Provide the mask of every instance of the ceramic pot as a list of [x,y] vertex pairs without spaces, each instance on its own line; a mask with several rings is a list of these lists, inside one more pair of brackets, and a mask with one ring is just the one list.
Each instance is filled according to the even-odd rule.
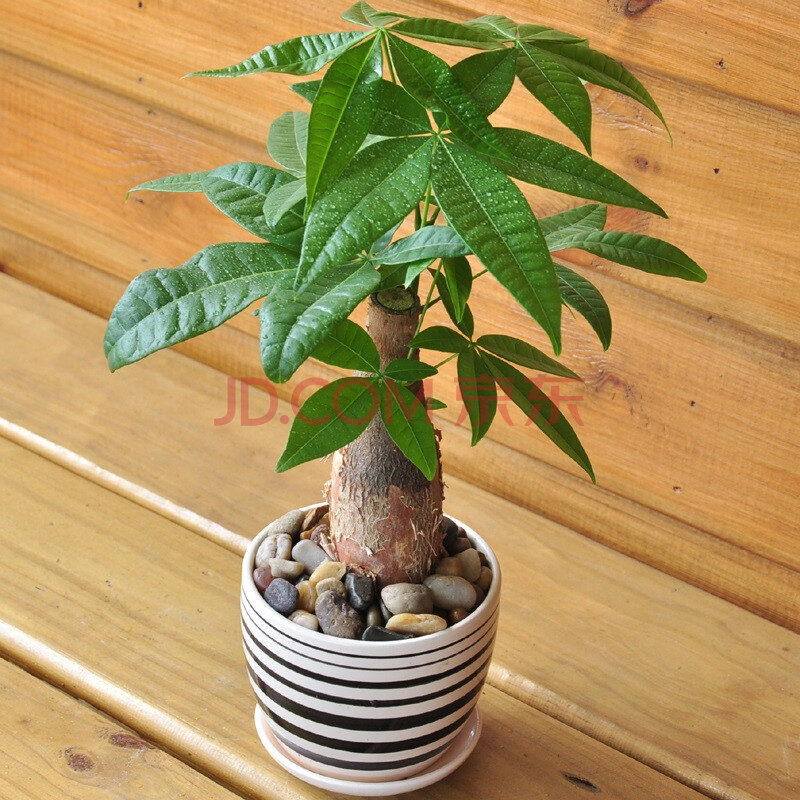
[[396,781],[419,773],[441,758],[471,718],[488,671],[496,633],[500,587],[500,569],[495,556],[484,540],[467,526],[453,519],[465,532],[475,547],[487,557],[494,578],[482,604],[461,622],[435,634],[400,641],[378,642],[342,639],[315,632],[289,621],[266,603],[252,580],[255,554],[266,534],[263,530],[249,545],[243,560],[241,604],[244,648],[250,681],[271,733],[301,766],[314,773],[346,781]]

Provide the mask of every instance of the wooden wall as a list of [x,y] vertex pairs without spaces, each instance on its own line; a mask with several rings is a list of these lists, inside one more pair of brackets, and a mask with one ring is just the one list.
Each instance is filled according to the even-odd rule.
[[[493,427],[490,440],[471,453],[465,428],[456,426],[458,403],[440,414],[447,469],[600,541],[797,630],[786,600],[800,591],[798,443],[800,336],[797,247],[800,130],[796,89],[800,7],[775,1],[697,3],[693,0],[575,0],[571,3],[516,0],[396,0],[394,10],[462,19],[493,11],[526,22],[545,22],[591,38],[592,43],[624,61],[647,85],[672,125],[674,147],[649,113],[611,92],[589,86],[595,107],[595,157],[654,197],[671,215],[666,221],[629,210],[612,209],[611,225],[667,238],[691,254],[711,276],[702,286],[648,276],[575,253],[569,260],[598,284],[611,305],[615,333],[611,349],[604,353],[585,324],[566,317],[564,362],[587,378],[578,404],[581,434],[599,477],[595,488],[521,416]],[[298,34],[350,28],[336,18],[348,2],[247,3],[242,0],[25,0],[0,0],[0,269],[106,316],[130,278],[146,267],[177,265],[209,242],[247,238],[199,197],[149,194],[123,203],[126,189],[148,178],[241,160],[262,160],[269,121],[303,102],[287,89],[291,76],[266,75],[233,81],[180,80],[189,70],[231,63],[263,46]],[[183,346],[190,355],[237,375],[258,376],[255,320],[243,314],[224,329]],[[481,332],[505,332],[545,341],[493,281],[483,279],[475,300]],[[495,115],[497,124],[525,127],[574,145],[567,134],[516,89],[511,102]],[[572,200],[534,189],[528,193],[535,209],[544,214],[567,208]],[[253,430],[253,437],[286,435],[276,422]],[[444,371],[437,394],[453,397],[452,372]],[[299,377],[330,374],[321,365],[308,365]],[[489,536],[512,535],[500,525]],[[444,51],[451,60],[467,51]]]

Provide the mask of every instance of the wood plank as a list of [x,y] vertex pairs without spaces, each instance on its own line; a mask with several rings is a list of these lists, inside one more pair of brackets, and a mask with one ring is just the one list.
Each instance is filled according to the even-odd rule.
[[3,707],[4,729],[0,737],[0,793],[7,798],[35,797],[39,800],[99,800],[107,798],[135,798],[142,800],[201,796],[210,800],[233,800],[238,796],[159,749],[116,721],[27,673],[5,660],[0,660],[0,701]]
[[[6,468],[0,493],[9,514],[0,524],[0,534],[8,556],[0,588],[0,649],[22,663],[62,682],[71,692],[127,719],[151,739],[167,746],[186,759],[255,797],[325,797],[284,774],[265,756],[252,728],[252,696],[245,678],[238,638],[238,556],[13,444],[2,441],[0,453]],[[646,796],[698,800],[701,795],[492,688],[487,688],[481,705],[486,717],[485,739],[472,759],[453,776],[418,796],[436,798],[469,797],[478,786],[487,797],[502,780],[504,797],[569,797],[575,789],[563,775],[576,775],[623,800]],[[86,641],[85,630],[102,630],[103,635]],[[22,524],[31,532],[23,541],[16,531]],[[24,589],[31,584],[39,588],[34,593]]]
[[[612,214],[611,224],[667,238],[682,247],[706,268],[713,280],[701,288],[594,262],[616,278],[717,316],[734,319],[773,335],[796,341],[800,325],[789,298],[800,289],[791,228],[774,223],[800,213],[794,187],[800,177],[798,150],[800,117],[657,75],[643,74],[673,123],[674,149],[653,120],[632,101],[595,87],[595,157],[662,203],[672,217],[661,221],[639,212],[621,211]],[[268,120],[303,103],[285,87],[296,78],[272,75],[240,81],[179,81],[178,77],[199,64],[220,63],[249,52],[264,36],[278,38],[324,25],[339,27],[332,7],[320,17],[302,11],[298,17],[283,10],[271,22],[268,34],[253,23],[246,43],[235,21],[249,18],[243,6],[219,8],[209,0],[212,10],[196,4],[191,11],[161,5],[138,16],[133,8],[105,6],[108,18],[93,3],[85,21],[76,26],[73,9],[25,7],[20,28],[5,45],[12,51],[140,100],[133,115],[120,99],[108,125],[86,125],[84,103],[96,104],[96,96],[50,75],[49,81],[60,87],[55,104],[59,137],[64,119],[83,135],[75,155],[88,143],[101,138],[103,154],[82,178],[88,181],[100,168],[102,182],[86,196],[108,192],[109,171],[127,158],[140,168],[136,181],[170,171],[185,171],[200,163],[206,167],[220,162],[201,162],[202,151],[191,152],[199,137],[183,132],[162,147],[153,131],[135,136],[129,119],[150,112],[149,129],[164,125],[162,137],[175,131],[161,109],[241,137],[262,154]],[[567,133],[517,86],[510,104],[496,116],[497,123],[532,129],[572,144]],[[548,214],[572,202],[552,193],[532,189],[529,194],[537,211]],[[67,198],[73,199],[71,169],[49,169],[38,195],[45,198],[63,176]],[[25,116],[6,127],[19,133],[22,147],[31,147],[43,134],[26,128]],[[35,101],[37,91],[15,89],[16,80],[4,79],[11,115],[18,96]],[[71,40],[95,30],[94,39],[76,46],[74,57],[65,57]],[[41,165],[62,151],[51,146],[45,155],[25,160]],[[224,161],[236,152],[247,158],[247,143],[229,145]],[[23,73],[36,74],[31,62],[12,62]],[[215,231],[198,221],[191,230],[207,233]],[[686,37],[685,18],[673,35]],[[114,30],[126,40],[123,48],[114,43]],[[189,152],[180,158],[180,141],[187,143]],[[143,241],[133,228],[127,233],[136,242]],[[705,42],[699,52],[711,63]],[[163,220],[146,230],[164,230]],[[785,81],[770,84],[777,93]],[[664,57],[661,44],[652,51]],[[11,135],[7,147],[17,148]],[[46,36],[47,48],[37,45]]]
[[[755,794],[782,773],[791,782],[783,760],[798,714],[796,673],[800,652],[797,636],[696,589],[598,545],[556,524],[448,475],[447,508],[489,536],[505,568],[504,609],[492,683],[539,708],[669,774],[699,774],[695,786],[732,786]],[[0,297],[12,298],[23,338],[1,328],[0,340],[7,344],[7,391],[0,396],[0,414],[21,422],[98,463],[250,537],[266,520],[292,504],[313,501],[326,474],[325,464],[312,463],[273,480],[269,475],[283,439],[270,433],[275,427],[212,426],[225,393],[224,376],[171,352],[146,362],[135,379],[122,372],[112,380],[102,378],[102,363],[94,362],[89,343],[97,339],[103,323],[20,284],[17,292],[1,283]],[[718,559],[726,567],[721,579],[740,584],[762,584],[778,599],[780,590],[771,576],[748,571],[746,562]],[[17,387],[33,385],[42,371],[51,377],[50,394],[59,401],[30,404]],[[659,547],[676,549],[688,561],[694,552],[673,535],[652,532]],[[794,584],[779,601],[793,603],[800,595],[800,585]],[[482,454],[491,469],[498,466],[491,448]],[[54,361],[35,361],[34,353],[47,353]],[[788,612],[796,622],[800,609],[795,603]],[[22,313],[26,306],[38,307],[38,315]],[[182,401],[187,386],[191,402]],[[0,319],[10,319],[4,307]]]

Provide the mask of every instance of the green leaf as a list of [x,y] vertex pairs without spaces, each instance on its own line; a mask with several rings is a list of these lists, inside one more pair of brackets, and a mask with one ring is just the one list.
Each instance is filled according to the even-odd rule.
[[326,190],[341,173],[359,149],[369,131],[378,106],[382,66],[380,40],[377,36],[371,41],[358,45],[336,59],[326,73],[312,107],[308,129],[306,176],[307,194],[307,211],[312,208],[317,196]]
[[152,180],[138,185],[132,188],[128,192],[128,196],[131,192],[138,191],[179,192],[201,192],[203,179],[209,174],[209,170],[168,176]]
[[478,53],[459,62],[452,67],[452,72],[458,81],[475,102],[484,114],[488,116],[499,107],[508,95],[513,85],[516,59],[513,48],[505,48],[497,50]]
[[586,39],[561,31],[546,26],[530,24],[522,24],[518,26],[518,35],[521,40],[535,43],[539,42],[569,43],[573,44],[586,42]]
[[598,51],[593,50],[583,43],[568,43],[540,40],[535,45],[544,49],[572,71],[576,76],[590,83],[607,88],[633,98],[653,112],[668,131],[666,122],[659,108],[645,87],[618,61]]
[[135,362],[156,351],[189,339],[216,327],[272,290],[281,279],[291,279],[297,267],[297,256],[275,245],[255,243],[224,243],[205,248],[180,267],[146,271],[133,280],[111,314],[104,341],[105,353],[112,371]]
[[471,290],[473,280],[471,267],[467,259],[462,256],[457,258],[444,258],[442,264],[449,296],[453,306],[455,321],[458,323],[462,321]]
[[389,364],[384,371],[384,376],[400,383],[413,383],[435,375],[438,371],[436,367],[420,362],[414,359],[397,359]]
[[348,444],[359,436],[378,412],[380,401],[380,391],[375,378],[346,377],[332,382],[311,395],[302,405],[290,431],[286,447],[277,464],[276,471],[281,472],[302,463],[325,456]]
[[[402,87],[390,81],[382,79],[378,109],[374,117],[370,132],[379,135],[392,137],[428,133],[433,131],[426,110]],[[301,83],[293,84],[290,88],[305,99],[313,103],[322,81],[309,81]]]
[[380,272],[382,277],[381,286],[382,290],[396,287],[401,285],[408,288],[414,280],[432,264],[435,259],[422,259],[422,260],[394,265],[385,265],[380,268]]
[[525,131],[508,128],[496,128],[497,132],[507,149],[515,155],[512,160],[493,160],[495,164],[506,173],[517,179],[570,195],[620,206],[635,208],[666,217],[666,213],[655,203],[622,178],[581,153],[554,141]]
[[522,83],[548,110],[577,136],[587,151],[591,154],[591,103],[587,92],[581,80],[557,60],[550,57],[548,53],[520,41],[517,46],[516,72]]
[[297,283],[302,288],[332,267],[346,262],[371,245],[376,239],[403,219],[421,199],[428,181],[432,144],[431,138],[391,139],[377,143],[358,153],[336,183],[320,197],[308,217]]
[[426,399],[426,405],[429,411],[439,410],[447,408],[447,404],[442,401],[431,397]]
[[[272,189],[265,198],[263,206],[263,212],[265,223],[272,231],[281,230],[289,224],[295,227],[302,224],[302,207],[306,194],[306,187],[304,178],[298,178],[297,180],[286,183]],[[290,215],[289,220],[285,219]]]
[[524,341],[511,336],[501,335],[487,335],[479,338],[476,343],[480,347],[506,360],[538,371],[579,380],[580,376],[531,345]]
[[604,349],[607,350],[611,342],[612,326],[610,312],[606,302],[597,288],[589,281],[581,275],[559,264],[555,264],[556,272],[562,297],[565,303],[574,309],[585,318],[597,335]]
[[509,364],[488,353],[484,353],[483,357],[491,372],[503,392],[536,424],[538,428],[566,454],[576,462],[595,481],[595,476],[589,459],[575,432],[558,408],[538,386],[515,368]]
[[335,326],[349,315],[359,303],[378,287],[381,277],[371,264],[355,270],[350,265],[331,270],[298,292],[292,286],[291,280],[284,282],[269,294],[261,308],[261,353],[262,365],[267,376],[278,384],[288,380],[300,366],[324,340]]
[[510,154],[505,149],[495,131],[478,105],[466,92],[446,62],[425,50],[393,36],[388,36],[390,51],[397,74],[407,91],[426,107],[445,113],[453,132],[477,151],[488,155],[509,158]]
[[376,346],[367,332],[357,324],[346,319],[338,323],[318,347],[312,352],[312,357],[330,365],[366,372],[378,373],[380,368],[380,359]]
[[439,296],[451,320],[463,334],[471,338],[474,332],[474,319],[471,311],[468,305],[465,305],[462,312],[457,306],[450,294],[450,290],[443,270],[438,270],[435,275],[435,283],[439,293]]
[[607,216],[607,210],[605,206],[597,204],[590,204],[538,219],[541,229],[549,243],[555,234],[560,234],[576,230],[602,230],[605,225]]
[[615,231],[579,231],[571,238],[564,237],[559,243],[561,249],[578,248],[617,263],[635,268],[645,272],[699,282],[704,282],[707,276],[697,263],[676,247],[664,241],[640,234]]
[[511,41],[515,39],[517,35],[517,24],[507,17],[500,15],[487,15],[469,21],[464,23],[465,26],[478,30],[499,41]]
[[432,180],[437,199],[449,223],[461,236],[485,266],[547,333],[557,355],[561,349],[560,330],[561,300],[551,258],[537,221],[523,195],[513,182],[496,168],[457,143],[442,142],[434,154]]
[[306,167],[306,155],[309,119],[309,115],[304,112],[293,111],[282,114],[271,124],[268,139],[268,150],[272,159],[298,177],[305,175]]
[[191,73],[185,77],[237,77],[267,72],[276,72],[300,75],[312,74],[346,51],[353,45],[370,35],[371,31],[350,31],[341,33],[323,34],[299,37],[266,47],[252,56],[238,63],[223,68],[199,71]]
[[416,261],[458,256],[470,253],[470,249],[453,229],[447,226],[426,226],[406,237],[399,240],[388,247],[378,258],[381,264],[388,265],[398,264]]
[[471,445],[475,446],[485,435],[492,423],[497,409],[497,389],[489,368],[479,352],[472,348],[460,352],[457,361],[457,370],[460,398],[464,404],[469,418],[472,432]]
[[434,429],[428,418],[425,404],[408,389],[392,381],[387,381],[382,388],[381,414],[385,427],[391,438],[404,455],[421,471],[427,480],[432,480],[436,474],[438,466],[438,454]]
[[392,27],[392,33],[397,33],[416,39],[457,46],[471,47],[478,49],[492,49],[499,46],[496,38],[483,30],[479,28],[441,19],[429,18],[410,18],[400,22]]
[[272,231],[266,226],[262,209],[267,195],[272,189],[294,180],[290,173],[260,164],[248,162],[239,162],[218,168],[208,173],[203,182],[203,190],[208,198],[220,211],[250,232],[264,239],[270,239]]
[[432,326],[418,333],[411,342],[410,346],[416,349],[424,349],[452,353],[461,353],[469,347],[469,342],[464,336],[456,331],[444,326]]
[[343,13],[341,17],[350,22],[372,28],[379,27],[390,24],[406,16],[388,12],[378,12],[366,3],[362,1],[356,3]]

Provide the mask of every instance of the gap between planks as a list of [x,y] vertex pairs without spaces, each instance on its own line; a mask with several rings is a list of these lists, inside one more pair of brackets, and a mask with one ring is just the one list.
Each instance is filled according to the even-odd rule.
[[[513,698],[688,787],[716,800],[758,800],[753,795],[731,786],[716,776],[633,734],[602,716],[589,711],[541,685],[500,665],[491,664],[487,683]],[[80,455],[0,416],[0,435],[34,453],[241,556],[249,543],[249,539],[108,470]],[[35,663],[47,665],[40,676],[57,686],[65,686],[65,676],[71,686],[82,689],[90,686],[106,700],[105,711],[116,717],[123,711],[126,723],[136,727],[138,721],[146,719],[160,730],[175,732],[180,725],[183,740],[202,751],[201,738],[190,728],[80,665],[55,652],[34,638],[0,620],[0,638],[13,644],[13,657],[21,664],[25,653],[35,658]],[[220,747],[218,754],[214,749],[210,756],[217,766],[227,758]],[[240,776],[249,768],[245,762],[232,768]],[[229,779],[222,781],[229,788]]]

